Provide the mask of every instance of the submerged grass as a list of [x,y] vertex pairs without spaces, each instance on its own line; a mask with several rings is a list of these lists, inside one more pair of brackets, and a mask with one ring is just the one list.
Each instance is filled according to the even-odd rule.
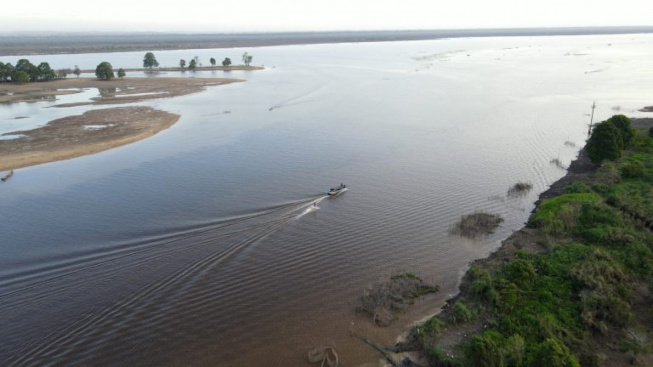
[[360,297],[358,302],[357,311],[368,313],[372,316],[374,323],[380,326],[388,326],[394,319],[394,312],[400,311],[406,309],[417,298],[431,293],[435,293],[439,291],[439,286],[425,284],[421,278],[415,274],[410,272],[392,275],[388,281],[373,286],[366,289]]
[[531,183],[523,182],[517,182],[509,189],[507,193],[509,197],[515,197],[522,196],[526,194],[531,190],[532,190],[533,186]]
[[450,233],[470,238],[475,238],[493,233],[503,220],[498,214],[493,214],[482,211],[478,211],[474,213],[462,216],[459,222],[456,223],[450,227]]

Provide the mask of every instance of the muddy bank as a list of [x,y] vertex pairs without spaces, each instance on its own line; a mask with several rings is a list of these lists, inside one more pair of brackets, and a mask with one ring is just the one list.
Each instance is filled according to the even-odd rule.
[[71,78],[46,82],[19,84],[0,84],[0,103],[33,102],[47,100],[54,100],[59,95],[79,93],[82,89],[97,88],[100,95],[91,99],[90,101],[71,104],[61,104],[55,106],[62,107],[86,105],[119,104],[137,102],[155,99],[176,97],[204,91],[206,87],[222,85],[245,81],[240,79],[228,78],[169,78],[137,78],[115,79],[104,81],[93,78]]
[[70,116],[52,121],[45,126],[31,130],[11,132],[3,135],[21,135],[20,139],[0,140],[0,171],[68,159],[99,152],[141,140],[149,137],[168,128],[178,121],[179,115],[153,109],[149,107],[117,107],[112,108],[89,111],[81,115]]

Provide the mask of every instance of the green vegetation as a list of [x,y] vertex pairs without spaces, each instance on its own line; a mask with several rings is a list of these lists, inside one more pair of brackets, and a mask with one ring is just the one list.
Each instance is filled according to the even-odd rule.
[[631,122],[629,118],[623,115],[615,115],[609,119],[595,126],[587,143],[586,148],[589,158],[595,163],[600,163],[606,159],[612,160],[620,158],[622,149],[627,148],[631,143],[635,134],[631,126]]
[[152,52],[147,52],[144,57],[143,62],[143,67],[152,69],[153,67],[157,67],[160,65],[159,64],[154,55]]
[[119,68],[117,72],[118,77],[121,79],[123,79],[126,75],[126,73],[124,69],[123,68]]
[[186,65],[186,61],[184,59],[180,59],[179,63],[180,67],[181,68],[183,69]]
[[[599,366],[626,362],[651,361],[653,314],[653,235],[648,227],[653,217],[653,138],[645,131],[634,131],[622,116],[616,116],[596,127],[593,133],[595,154],[602,159],[623,157],[617,161],[604,163],[595,176],[587,176],[586,182],[575,182],[566,187],[563,194],[543,201],[530,218],[528,226],[544,240],[538,250],[505,250],[497,260],[489,259],[473,265],[466,275],[462,292],[449,309],[414,329],[414,338],[434,366]],[[452,348],[449,335],[460,335],[461,330],[475,330]],[[597,144],[599,136],[607,131],[611,136],[609,145]],[[629,146],[628,150],[607,154],[600,149],[612,150],[618,146]]]
[[47,81],[65,77],[61,74],[54,71],[47,62],[42,62],[37,66],[33,64],[27,59],[19,59],[15,66],[10,63],[4,63],[0,62],[0,82],[15,82],[19,83]]
[[103,80],[109,80],[114,78],[115,76],[114,74],[112,65],[108,62],[104,61],[106,62],[101,62],[96,68],[95,74],[98,79]]
[[222,65],[225,67],[226,67],[230,66],[232,62],[231,62],[230,58],[226,57],[228,58],[226,58],[222,61]]
[[197,65],[197,61],[194,59],[192,59],[189,64],[189,69],[195,69]]
[[217,65],[216,64],[216,59],[212,57],[210,59],[210,64],[213,66]]

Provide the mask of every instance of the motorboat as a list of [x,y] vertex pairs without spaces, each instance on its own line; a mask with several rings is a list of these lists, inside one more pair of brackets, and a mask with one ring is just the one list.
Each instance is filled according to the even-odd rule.
[[346,185],[345,185],[341,183],[340,185],[334,188],[330,188],[330,190],[325,193],[330,196],[335,196],[341,193],[342,192],[347,190]]

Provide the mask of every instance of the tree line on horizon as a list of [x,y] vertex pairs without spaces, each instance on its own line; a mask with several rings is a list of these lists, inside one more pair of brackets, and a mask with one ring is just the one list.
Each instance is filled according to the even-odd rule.
[[[41,82],[61,79],[65,79],[69,74],[73,74],[79,77],[82,72],[80,68],[76,65],[74,69],[62,69],[56,70],[52,69],[48,62],[41,62],[38,66],[33,64],[27,59],[19,59],[15,66],[10,63],[6,63],[0,62],[0,83],[16,83]],[[109,62],[104,61],[97,65],[95,72],[96,77],[101,80],[109,80],[115,78],[113,67]],[[160,66],[155,56],[152,52],[147,52],[144,57],[143,62],[143,67],[151,69]],[[188,69],[192,70],[201,65],[199,62],[199,57],[195,56],[188,65]],[[248,67],[254,57],[246,52],[242,56],[242,61]],[[231,59],[227,57],[222,62],[222,67],[229,67],[232,63]],[[117,72],[119,78],[125,77],[127,72],[121,67]],[[182,58],[179,63],[181,70],[186,66],[186,61]],[[216,59],[212,57],[209,59],[212,66],[216,66]]]
[[[143,67],[151,69],[160,66],[155,56],[152,52],[147,52],[144,57],[143,62]],[[188,62],[184,59],[180,59],[179,64],[180,68],[183,69],[188,65],[188,69],[192,70],[202,66],[199,60],[199,56],[195,56]],[[246,52],[242,55],[242,60],[245,65],[249,66],[253,58],[254,57]],[[225,58],[222,62],[222,67],[228,67],[232,65],[232,61],[229,57],[225,57]],[[217,62],[215,58],[211,57],[209,61],[212,67],[216,66]]]

